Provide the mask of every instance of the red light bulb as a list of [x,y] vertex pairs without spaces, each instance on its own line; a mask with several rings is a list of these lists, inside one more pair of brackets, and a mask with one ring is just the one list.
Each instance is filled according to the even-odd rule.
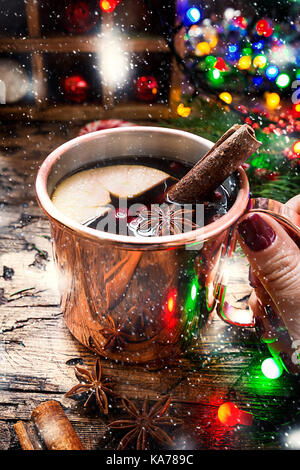
[[235,25],[240,28],[242,29],[246,29],[247,27],[247,20],[242,16],[238,16],[233,19]]
[[168,293],[168,298],[167,296],[166,302],[163,308],[163,318],[167,329],[172,330],[177,324],[176,311],[177,289],[175,288],[171,288]]
[[272,28],[267,20],[260,20],[256,25],[256,29],[257,33],[261,36],[267,37],[271,36],[273,32],[273,28]]
[[109,13],[113,12],[121,0],[100,0],[99,4],[102,11]]
[[230,402],[226,402],[221,405],[218,410],[218,418],[220,422],[224,425],[229,426],[234,426],[238,424],[246,425],[251,427],[253,420],[253,415],[250,413],[241,410],[234,404]]
[[214,68],[218,69],[218,70],[223,72],[227,70],[227,67],[225,62],[223,58],[219,57],[218,57],[216,62],[214,66]]

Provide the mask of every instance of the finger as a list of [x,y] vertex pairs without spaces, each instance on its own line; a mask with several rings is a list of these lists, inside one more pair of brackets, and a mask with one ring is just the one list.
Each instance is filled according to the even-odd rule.
[[290,207],[296,212],[299,214],[300,214],[300,195],[298,195],[294,197],[287,202],[286,205]]
[[292,338],[295,339],[300,339],[300,251],[297,246],[284,230],[274,219],[264,214],[251,214],[244,217],[238,225],[238,237],[242,247],[248,258],[255,275],[258,277],[263,286],[267,291],[279,312]]
[[254,315],[254,319],[256,331],[261,342],[268,343],[268,344],[278,340],[281,330],[285,328],[280,317],[279,313],[277,312],[272,300],[266,292],[262,286],[261,289],[256,289],[252,293],[249,300],[249,306]]

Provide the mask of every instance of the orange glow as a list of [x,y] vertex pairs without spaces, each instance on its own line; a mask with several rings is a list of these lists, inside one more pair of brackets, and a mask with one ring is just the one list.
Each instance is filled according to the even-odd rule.
[[189,107],[185,107],[183,103],[180,103],[177,108],[177,112],[179,116],[183,117],[187,117],[189,116],[191,112],[191,108]]
[[232,403],[228,402],[224,403],[219,407],[218,412],[218,417],[221,423],[225,425],[232,426],[236,425],[238,421],[239,411],[238,407]]
[[176,326],[177,322],[175,315],[176,308],[177,290],[176,288],[173,288],[169,290],[167,300],[164,307],[164,314],[163,316],[166,327],[171,330]]
[[204,41],[205,42],[200,42],[196,47],[196,54],[201,56],[210,54],[211,48],[211,47],[209,43]]
[[118,0],[100,0],[100,8],[104,11],[109,13],[114,11],[119,2]]
[[175,303],[174,302],[174,298],[172,297],[171,296],[168,300],[168,309],[171,314],[174,310]]
[[218,409],[218,418],[220,422],[224,425],[229,426],[234,426],[237,424],[241,424],[251,426],[253,420],[253,416],[251,413],[240,410],[234,403],[230,402],[226,402],[221,405]]
[[296,141],[298,142],[294,142],[296,143],[294,144],[292,149],[294,153],[299,154],[300,154],[300,141]]

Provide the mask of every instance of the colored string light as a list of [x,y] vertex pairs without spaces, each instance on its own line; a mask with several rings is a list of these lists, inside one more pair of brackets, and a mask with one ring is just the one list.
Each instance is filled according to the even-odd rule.
[[265,73],[267,77],[269,80],[273,80],[278,76],[279,72],[279,68],[275,65],[269,65],[267,68]]
[[113,12],[118,4],[119,4],[121,0],[100,0],[99,4],[102,11],[109,13]]
[[267,105],[268,109],[272,110],[277,109],[280,103],[280,96],[276,93],[270,93],[266,92],[265,95],[266,103],[266,107]]
[[253,83],[255,86],[259,86],[261,85],[263,81],[263,77],[261,76],[256,76],[254,77],[253,78]]
[[299,117],[300,115],[300,103],[297,103],[293,105],[292,113],[297,117]]
[[246,29],[247,27],[247,22],[246,18],[242,16],[238,16],[233,19],[234,24],[238,27],[242,29]]
[[205,59],[205,64],[210,67],[214,67],[215,64],[217,60],[214,56],[210,55],[208,55]]
[[193,302],[196,298],[197,292],[197,285],[195,284],[193,284],[191,290],[191,299]]
[[224,80],[220,71],[219,70],[214,68],[214,69],[209,71],[208,74],[208,79],[210,80],[211,84],[217,86],[223,84]]
[[218,418],[220,422],[224,425],[229,426],[234,426],[238,424],[246,425],[251,427],[253,420],[253,416],[251,413],[240,410],[236,405],[230,402],[226,402],[221,405],[218,409]]
[[252,62],[251,57],[250,55],[245,55],[240,58],[238,64],[238,68],[241,70],[246,70],[250,68]]
[[283,369],[282,365],[277,361],[273,358],[266,358],[262,363],[261,368],[263,375],[267,378],[272,379],[276,379],[280,377],[282,375]]
[[170,330],[171,330],[175,327],[177,323],[177,319],[175,315],[176,313],[176,309],[177,289],[173,288],[169,290],[167,299],[164,308],[163,316],[166,327]]
[[256,30],[257,32],[260,36],[269,37],[273,34],[273,29],[267,20],[261,19],[263,20],[259,20],[256,25]]
[[187,292],[187,296],[185,304],[185,311],[188,316],[189,316],[191,321],[192,321],[195,315],[197,315],[196,308],[199,289],[199,285],[197,276],[194,276],[191,280],[191,282],[188,287]]
[[221,100],[227,104],[231,104],[232,100],[232,95],[228,92],[223,92],[221,93],[220,93],[219,97]]
[[285,73],[280,73],[282,74],[279,74],[276,80],[276,85],[281,88],[285,88],[289,85],[290,81],[290,77]]
[[227,52],[226,55],[228,60],[230,61],[234,61],[238,59],[240,55],[239,49],[239,45],[237,44],[229,44],[227,48]]
[[267,63],[267,59],[265,55],[258,55],[254,57],[253,62],[254,67],[259,68],[263,68],[265,67]]
[[227,70],[227,67],[225,62],[223,58],[219,57],[218,57],[215,64],[214,63],[214,67],[220,71],[221,71],[223,72]]
[[203,42],[198,43],[196,47],[196,54],[201,56],[210,54],[211,48],[211,47],[209,43],[205,41],[201,41]]
[[243,56],[248,56],[252,54],[252,49],[250,47],[246,47],[242,49],[242,52]]
[[264,41],[262,40],[260,41],[259,41],[255,43],[253,43],[252,48],[256,51],[261,51],[264,47]]
[[239,48],[237,44],[230,44],[228,47],[228,52],[231,54],[233,54],[237,52]]
[[300,155],[300,141],[296,141],[298,142],[295,142],[292,148],[293,153]]
[[190,7],[186,12],[185,19],[185,23],[188,24],[194,24],[200,21],[202,15],[200,9],[196,7]]
[[187,117],[189,116],[191,112],[191,108],[189,107],[184,106],[184,104],[182,103],[180,103],[177,108],[177,114],[182,117]]

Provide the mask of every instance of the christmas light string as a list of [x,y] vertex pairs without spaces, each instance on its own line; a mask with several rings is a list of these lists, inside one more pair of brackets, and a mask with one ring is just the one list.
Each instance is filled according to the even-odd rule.
[[[165,39],[171,52],[175,59],[180,69],[193,85],[194,89],[193,94],[188,98],[188,103],[192,103],[197,96],[199,96],[201,91],[203,91],[210,97],[215,99],[219,104],[221,100],[226,103],[227,108],[231,110],[238,115],[245,121],[245,116],[247,113],[249,125],[254,124],[257,118],[261,127],[270,125],[274,125],[277,128],[278,121],[263,113],[259,113],[254,110],[249,110],[244,106],[235,105],[230,101],[224,101],[221,97],[222,93],[212,90],[203,77],[204,74],[196,70],[192,69],[186,64],[186,60],[181,57],[175,46],[175,35],[183,28],[187,27],[183,19],[178,24],[174,26],[164,19],[159,13],[153,4],[152,0],[144,0],[145,5],[155,16],[156,21],[160,24],[162,35]],[[252,30],[255,25],[259,23],[259,16],[257,15],[251,19],[247,25],[247,30]],[[269,98],[268,102],[274,104],[277,98],[274,93],[272,97]],[[282,117],[282,121],[288,126],[289,122],[288,116]],[[298,33],[293,35],[293,40],[297,40],[300,36]],[[245,93],[249,92],[249,86]],[[288,75],[283,73],[280,75]]]

